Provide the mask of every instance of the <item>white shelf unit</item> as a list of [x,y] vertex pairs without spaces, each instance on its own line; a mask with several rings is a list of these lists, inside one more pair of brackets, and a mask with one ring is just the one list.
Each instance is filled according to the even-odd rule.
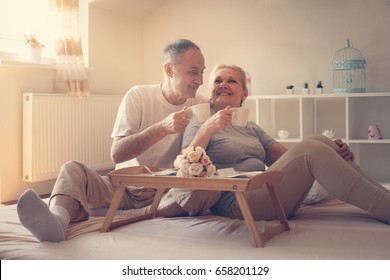
[[[387,185],[390,181],[390,92],[378,93],[339,94],[279,95],[250,95],[243,105],[251,109],[250,119],[258,124],[273,137],[288,147],[302,140],[309,135],[320,133],[327,128],[335,131],[334,139],[340,138],[349,145],[355,156],[358,164],[370,175],[375,179]],[[383,139],[377,140],[368,140],[368,134],[367,129],[369,124],[375,124],[379,126]],[[290,136],[286,139],[278,139],[277,132],[280,128],[290,131]]]

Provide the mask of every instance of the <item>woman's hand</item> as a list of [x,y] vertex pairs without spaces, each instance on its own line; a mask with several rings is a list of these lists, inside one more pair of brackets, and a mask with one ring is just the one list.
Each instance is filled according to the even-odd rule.
[[205,122],[202,126],[213,133],[225,129],[232,119],[232,110],[230,106],[228,106],[224,109],[220,110],[216,113],[214,114],[207,120]]
[[194,137],[189,146],[195,146],[193,147],[199,146],[205,149],[207,147],[211,137],[214,133],[225,129],[232,119],[232,111],[230,106],[228,106],[224,109],[220,110],[207,119],[200,127]]
[[336,150],[339,155],[344,159],[347,161],[349,160],[354,161],[354,156],[352,152],[350,151],[349,146],[340,139],[338,139],[334,141],[340,148]]

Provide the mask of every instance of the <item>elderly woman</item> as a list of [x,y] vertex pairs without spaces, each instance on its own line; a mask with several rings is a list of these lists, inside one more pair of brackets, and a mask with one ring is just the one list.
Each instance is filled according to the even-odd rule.
[[[245,73],[239,66],[218,65],[212,72],[210,78],[212,89],[211,99],[212,115],[208,120],[201,124],[190,123],[184,135],[183,146],[200,146],[204,148],[207,154],[218,168],[232,167],[237,170],[241,171],[264,170],[267,166],[269,170],[280,170],[284,172],[284,179],[276,188],[283,207],[288,217],[292,217],[308,193],[315,179],[334,197],[368,211],[384,222],[390,223],[390,191],[385,188],[365,174],[354,162],[354,158],[347,145],[340,140],[333,141],[321,135],[312,136],[295,145],[289,150],[270,136],[260,127],[251,121],[245,126],[232,126],[232,108],[239,107],[248,96]],[[265,187],[245,194],[255,220],[269,220],[277,218]],[[214,196],[217,201],[211,208],[213,214],[242,219],[243,217],[235,197],[232,192],[210,192],[210,196]],[[191,214],[195,214],[193,209]]]

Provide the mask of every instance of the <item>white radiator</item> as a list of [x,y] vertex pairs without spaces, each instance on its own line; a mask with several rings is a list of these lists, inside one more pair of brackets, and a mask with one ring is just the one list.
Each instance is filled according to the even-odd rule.
[[88,97],[77,97],[61,94],[48,94],[27,93],[23,94],[23,180],[30,182],[37,182],[56,178],[60,167],[69,160],[79,161],[96,170],[105,170],[115,167],[110,157],[110,150],[112,141],[111,134],[120,102],[122,97],[117,95],[95,95]]

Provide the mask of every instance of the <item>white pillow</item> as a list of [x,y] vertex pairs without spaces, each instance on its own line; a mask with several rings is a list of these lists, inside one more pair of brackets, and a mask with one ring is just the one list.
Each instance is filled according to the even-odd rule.
[[326,198],[329,196],[329,193],[316,181],[315,180],[308,194],[303,202],[303,204],[307,204],[306,205],[317,203]]

